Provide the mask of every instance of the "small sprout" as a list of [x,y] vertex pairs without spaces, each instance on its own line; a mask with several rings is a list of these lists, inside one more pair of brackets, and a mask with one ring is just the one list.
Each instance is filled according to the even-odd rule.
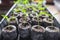
[[23,13],[26,13],[26,9],[24,7],[22,10]]
[[9,20],[12,21],[16,20],[15,19],[15,17],[13,17]]
[[20,12],[20,9],[16,9],[15,7],[14,11],[16,12]]
[[42,6],[44,0],[39,0],[38,3],[38,7],[41,6]]
[[40,11],[47,9],[44,7],[40,7],[37,9],[42,10]]
[[38,10],[34,7],[32,7],[33,11],[34,11]]
[[30,2],[28,0],[24,0],[23,3],[24,4],[28,4]]
[[41,11],[39,14],[39,16],[43,15],[50,16],[52,16],[46,11]]
[[26,15],[27,16],[28,16],[27,12]]
[[17,9],[22,9],[24,7],[22,5],[18,4],[17,7]]
[[24,1],[20,0],[17,0],[16,4],[17,3],[22,3]]
[[44,0],[39,0],[38,3],[41,4],[42,4]]
[[2,15],[3,18],[7,20],[8,20],[8,16],[4,15]]
[[18,0],[13,2],[16,4],[21,3],[22,3],[22,0]]

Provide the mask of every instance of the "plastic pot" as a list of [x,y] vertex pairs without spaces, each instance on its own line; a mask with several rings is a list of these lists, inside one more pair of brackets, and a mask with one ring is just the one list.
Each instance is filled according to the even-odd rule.
[[18,13],[18,18],[17,16],[18,20],[24,16],[24,15],[21,11],[19,15]]
[[21,23],[20,23],[18,27],[19,29],[19,33],[21,37],[21,38],[25,38],[29,37],[30,33],[30,29],[31,25],[29,23],[25,22]]
[[6,27],[2,29],[2,34],[3,40],[15,40],[17,38],[17,34],[16,27],[13,25],[10,25],[6,26]]
[[31,30],[31,36],[32,40],[44,40],[44,35],[45,31],[44,27],[38,25],[34,25]]
[[46,37],[45,35],[46,39],[47,40],[58,40],[59,34],[58,35],[59,31],[59,28],[51,26],[47,26],[49,27],[46,27]]
[[43,21],[43,25],[46,29],[47,26],[49,26],[53,25],[53,19],[49,18],[44,18]]
[[17,26],[18,22],[18,19],[15,17],[11,16],[8,20],[8,24]]
[[38,25],[38,22],[37,17],[33,17],[31,21],[31,25],[33,26],[34,25]]
[[23,18],[23,17],[19,19],[19,23],[22,23],[24,21],[29,22],[30,20],[30,18],[28,17],[24,18],[26,17]]
[[48,16],[44,15],[42,15],[38,18],[45,19],[43,18],[48,18]]
[[43,20],[40,16],[39,19],[39,25],[43,26]]
[[18,17],[19,13],[15,12],[11,14],[11,16],[15,15],[13,16]]
[[37,13],[32,11],[32,14],[29,15],[31,19],[32,19],[32,18],[37,16]]
[[32,7],[30,7],[26,9],[28,10],[26,11],[31,12],[32,11]]

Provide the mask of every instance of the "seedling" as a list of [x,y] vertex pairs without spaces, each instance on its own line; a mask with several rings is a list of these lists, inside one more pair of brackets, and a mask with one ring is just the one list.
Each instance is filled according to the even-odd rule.
[[48,16],[52,16],[46,11],[40,11],[39,16],[44,15],[50,17]]
[[[48,18],[53,20],[53,18],[51,14],[48,13],[50,12],[45,11],[41,11],[39,14],[39,16],[44,15],[51,18]],[[52,24],[51,24],[52,26],[54,25]]]
[[23,3],[24,5],[25,3],[25,5],[29,3],[29,1],[28,0],[24,0]]
[[36,7],[32,7],[33,11],[37,11],[37,8]]
[[38,9],[41,11],[43,11],[47,8],[43,7],[38,7]]
[[16,9],[15,7],[14,12],[18,12],[16,13],[20,12],[20,9]]
[[28,13],[27,13],[25,8],[24,8],[21,10],[24,16],[25,19],[25,21],[28,15]]
[[2,15],[3,18],[7,20],[8,20],[8,16],[4,15]]

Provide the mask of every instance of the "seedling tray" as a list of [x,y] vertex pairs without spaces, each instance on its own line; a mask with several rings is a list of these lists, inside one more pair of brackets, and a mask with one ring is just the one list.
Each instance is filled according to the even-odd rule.
[[[2,27],[3,29],[5,25],[6,27],[7,21],[3,18],[0,23],[0,36],[1,34]],[[6,16],[10,17],[11,13],[11,11],[15,8],[17,4],[14,4],[7,13]],[[54,18],[54,26],[59,27],[58,25],[59,25],[58,21]],[[19,40],[19,38],[20,34],[17,38],[17,40]],[[50,10],[45,9],[48,11]],[[49,13],[50,13],[50,12],[49,11]],[[52,16],[53,16],[53,15],[52,14]]]

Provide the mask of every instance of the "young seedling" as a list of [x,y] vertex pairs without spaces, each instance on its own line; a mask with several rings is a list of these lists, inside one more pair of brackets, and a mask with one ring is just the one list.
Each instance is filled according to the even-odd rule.
[[38,10],[45,10],[45,7],[41,7],[43,6],[43,1],[45,0],[39,0],[38,5],[37,3]]
[[13,2],[17,4],[24,2],[21,0],[18,0],[16,1]]
[[47,8],[43,7],[38,7],[38,9],[41,11],[43,11]]
[[34,6],[33,5],[32,10],[36,12],[37,10],[38,9]]
[[41,6],[42,6],[44,0],[39,0],[38,3],[38,7]]
[[7,20],[8,20],[8,16],[4,15],[2,15],[3,18]]
[[23,0],[23,4],[25,4],[25,5],[29,3],[29,1],[27,0]]
[[20,13],[20,9],[15,8],[13,11],[18,13],[19,11]]
[[26,19],[26,18],[28,15],[28,13],[27,13],[25,8],[22,9],[22,10],[24,17],[25,21]]
[[[45,11],[41,11],[39,14],[39,16],[43,16],[42,15],[46,16],[48,20],[52,19],[50,20],[53,21],[53,18],[51,14],[48,13],[50,12]],[[51,25],[53,26],[52,22]],[[50,17],[52,18],[49,18]]]
[[40,11],[39,16],[44,15],[50,17],[48,16],[52,16],[46,11]]
[[39,13],[37,16],[38,26],[39,24]]

